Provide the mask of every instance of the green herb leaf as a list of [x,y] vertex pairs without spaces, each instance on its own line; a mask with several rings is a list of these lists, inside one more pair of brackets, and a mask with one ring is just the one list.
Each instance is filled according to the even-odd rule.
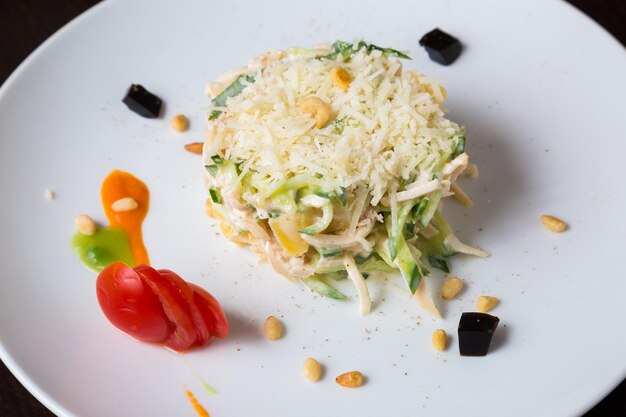
[[337,40],[332,44],[332,48],[333,52],[323,57],[324,58],[334,60],[338,55],[342,55],[345,59],[357,52],[353,50],[353,46],[351,43],[339,40]]
[[[211,103],[215,106],[222,107],[226,106],[227,99],[238,95],[244,90],[247,85],[243,83],[243,79],[249,83],[253,83],[255,81],[254,77],[244,74],[238,77],[216,97],[212,99]],[[209,116],[209,120],[214,120],[221,115],[222,111],[220,110],[213,110]]]
[[356,44],[352,44],[348,42],[337,40],[332,45],[332,52],[322,57],[323,58],[331,60],[335,60],[340,55],[345,59],[347,59],[362,49],[364,49],[369,53],[375,50],[380,51],[387,55],[407,59],[411,59],[410,57],[402,52],[395,49],[382,47],[361,41]]
[[387,48],[378,46],[373,44],[369,44],[362,41],[358,43],[358,49],[365,48],[369,54],[372,50],[377,50],[383,52],[384,54],[410,60],[411,58],[407,55],[402,52],[392,48]]

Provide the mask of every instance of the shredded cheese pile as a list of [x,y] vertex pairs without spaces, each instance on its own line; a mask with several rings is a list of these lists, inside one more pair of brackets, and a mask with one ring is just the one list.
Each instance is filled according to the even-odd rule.
[[[316,175],[328,190],[342,187],[352,190],[362,187],[367,188],[372,197],[370,203],[374,206],[388,193],[393,184],[406,183],[419,174],[429,173],[451,154],[456,140],[462,133],[458,125],[446,119],[442,105],[447,93],[436,81],[415,71],[403,71],[399,60],[376,51],[359,51],[346,62],[308,57],[292,57],[272,62],[262,70],[254,73],[254,82],[248,84],[242,93],[228,100],[224,114],[209,125],[208,155],[220,154],[226,159],[242,162],[242,176],[252,169],[255,183],[272,184],[300,174]],[[321,128],[315,128],[315,119],[301,111],[299,103],[308,96],[316,96],[331,106],[331,120]],[[330,76],[332,68],[343,67],[353,79],[346,92],[335,85]]]

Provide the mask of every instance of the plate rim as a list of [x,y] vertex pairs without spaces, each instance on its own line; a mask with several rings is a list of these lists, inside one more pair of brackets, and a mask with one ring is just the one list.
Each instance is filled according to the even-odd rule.
[[[103,0],[85,10],[62,26],[40,44],[17,66],[0,86],[0,102],[21,76],[28,67],[32,65],[47,48],[67,35],[76,27],[83,24],[87,20],[94,17],[103,9],[120,2],[120,0]],[[0,335],[0,358],[15,378],[40,402],[55,415],[66,417],[80,417],[69,410],[41,388],[22,368],[7,351],[4,345],[2,335]],[[626,367],[614,377],[609,379],[596,390],[596,395],[589,396],[577,409],[570,409],[569,412],[584,414],[601,402],[619,385],[626,380]],[[558,0],[563,10],[570,9],[569,13],[576,14],[593,27],[595,31],[600,31],[606,42],[610,42],[626,53],[626,47],[614,35],[592,18],[568,1]]]
[[[120,0],[103,0],[87,9],[63,25],[33,50],[12,72],[0,86],[0,103],[7,93],[21,76],[24,71],[51,45],[69,33],[74,27],[82,24],[84,20],[91,18],[91,16],[97,14],[99,10],[118,2]],[[46,392],[29,376],[7,351],[0,334],[0,359],[15,378],[23,385],[26,390],[49,410],[56,415],[63,417],[80,417],[70,411]]]

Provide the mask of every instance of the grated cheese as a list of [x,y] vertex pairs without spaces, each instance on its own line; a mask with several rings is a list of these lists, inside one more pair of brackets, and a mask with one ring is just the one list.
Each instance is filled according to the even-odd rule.
[[[275,60],[283,55],[273,50],[269,65],[263,71],[253,72],[259,66],[248,67],[248,72],[256,78],[237,96],[228,99],[226,108],[210,107],[209,112],[217,109],[226,111],[218,119],[209,122],[209,152],[232,160],[249,161],[245,168],[254,171],[253,179],[268,185],[301,174],[320,175],[326,189],[342,187],[352,191],[362,187],[368,189],[371,196],[370,204],[375,205],[388,193],[392,184],[407,183],[420,173],[430,172],[452,153],[456,137],[462,134],[458,125],[446,119],[441,105],[446,96],[445,90],[435,81],[415,71],[402,71],[401,62],[377,51],[356,53],[347,63],[306,56]],[[313,94],[331,106],[332,121],[320,129],[315,128],[315,119],[299,110],[299,101]],[[346,92],[333,84],[329,73],[336,66],[342,66],[354,78]],[[241,73],[239,69],[225,77]]]

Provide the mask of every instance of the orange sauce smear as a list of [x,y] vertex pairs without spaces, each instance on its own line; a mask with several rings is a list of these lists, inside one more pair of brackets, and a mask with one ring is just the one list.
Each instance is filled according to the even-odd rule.
[[[114,170],[104,179],[101,189],[101,195],[103,207],[111,226],[124,229],[127,233],[132,254],[136,265],[144,264],[149,266],[149,258],[143,241],[142,232],[142,225],[148,211],[149,205],[149,191],[146,185],[140,180],[131,174],[120,170]],[[117,200],[131,196],[138,204],[136,209],[128,211],[120,212],[113,211],[112,204]]]
[[197,414],[201,417],[210,417],[209,413],[206,410],[198,401],[190,390],[185,390],[185,393]]

